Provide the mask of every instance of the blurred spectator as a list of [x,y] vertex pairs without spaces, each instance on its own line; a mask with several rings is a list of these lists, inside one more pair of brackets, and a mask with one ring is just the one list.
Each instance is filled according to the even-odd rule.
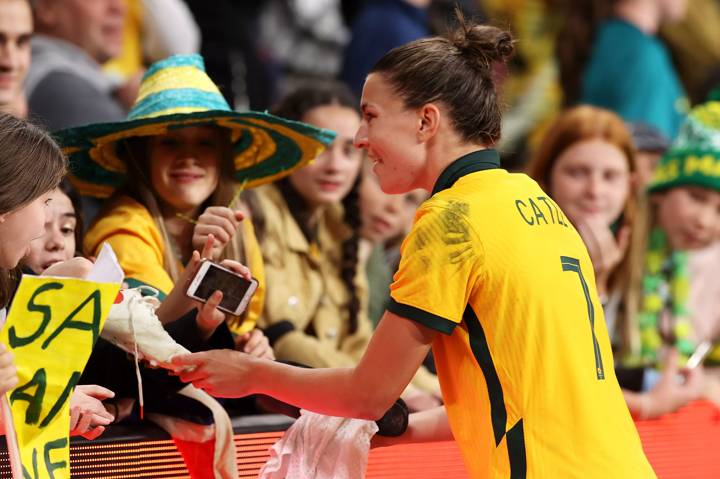
[[720,101],[720,65],[718,65],[709,75],[700,92],[700,95],[703,99],[703,101]]
[[262,111],[268,109],[276,98],[276,81],[273,62],[271,56],[261,48],[259,41],[260,33],[259,19],[263,6],[267,4],[267,0],[212,0],[185,0],[191,11],[201,31],[202,42],[201,53],[205,59],[208,73],[219,88],[228,103],[237,110],[245,110],[249,108]]
[[687,101],[666,47],[656,36],[661,25],[683,19],[688,0],[572,0],[565,3],[566,16],[557,42],[561,79],[567,105],[579,102],[593,104],[615,111],[626,121],[647,123],[656,127],[668,138],[674,138],[687,109]]
[[348,85],[356,95],[360,96],[368,72],[382,56],[393,48],[430,35],[427,13],[431,0],[368,0],[365,6],[356,17],[352,27],[350,42],[345,50],[340,78]]
[[673,56],[674,61],[692,104],[696,104],[707,100],[704,87],[713,70],[720,67],[720,36],[717,31],[720,20],[720,3],[716,0],[688,0],[688,8],[684,19],[679,22],[663,26],[660,31],[661,37],[668,45]]
[[27,105],[25,96],[23,92],[23,85],[30,62],[30,40],[33,29],[32,15],[29,0],[0,0],[0,111],[12,114],[23,119],[27,114]]
[[645,188],[650,181],[654,170],[656,166],[663,154],[669,148],[669,140],[657,129],[644,123],[628,123],[627,126],[632,136],[636,151],[635,158],[636,174],[636,190],[644,194]]
[[123,0],[33,0],[36,33],[32,40],[32,61],[26,84],[30,112],[42,119],[50,130],[54,130],[96,122],[122,120],[125,116],[124,108],[114,95],[116,85],[101,69],[102,64],[119,54],[122,46],[122,29],[125,12]]
[[430,30],[433,35],[444,35],[451,31],[456,27],[455,11],[458,7],[466,18],[470,18],[478,22],[487,21],[488,17],[484,8],[487,3],[487,0],[480,2],[476,0],[431,0],[427,10],[428,18],[428,25]]
[[487,17],[492,19],[492,23],[500,25],[509,24],[516,39],[515,53],[508,64],[507,71],[496,71],[496,78],[505,108],[502,126],[502,136],[496,148],[500,151],[504,168],[511,170],[521,170],[525,165],[529,151],[534,149],[541,139],[542,133],[553,120],[561,108],[562,94],[558,79],[554,51],[558,20],[557,10],[549,7],[548,0],[483,0],[481,3]]
[[[680,385],[672,378],[674,384],[668,384],[667,372],[662,366],[667,359],[668,349],[678,350],[680,358],[676,360],[681,367],[701,340],[717,338],[708,335],[717,329],[718,314],[707,317],[707,312],[696,309],[700,303],[693,303],[695,294],[691,289],[696,283],[690,275],[698,273],[698,266],[704,273],[704,277],[717,277],[717,263],[714,261],[690,268],[690,253],[709,247],[720,238],[720,182],[716,173],[720,165],[720,103],[710,101],[693,109],[683,124],[679,135],[659,162],[648,188],[649,200],[641,204],[633,232],[634,240],[640,247],[632,247],[631,270],[639,272],[630,285],[631,302],[626,305],[629,318],[633,319],[634,329],[630,354],[620,359],[624,365],[644,365],[643,388],[651,392],[661,386],[673,388],[679,392]],[[704,376],[704,368],[689,371],[679,370],[686,378],[682,386],[696,388],[695,395],[685,397],[676,407],[699,395],[713,400],[717,403],[720,399],[718,382]],[[653,404],[647,401],[637,401],[642,408],[652,410]],[[717,349],[712,355],[720,359]],[[695,328],[702,322],[706,323],[700,328]],[[653,369],[660,367],[660,373]]]
[[120,55],[107,62],[104,66],[104,70],[114,77],[119,86],[116,95],[125,108],[129,109],[137,96],[139,85],[146,65],[175,54],[185,54],[198,53],[200,49],[200,31],[187,5],[181,0],[124,0],[126,11],[123,32],[123,43]]
[[372,171],[372,164],[366,160],[361,169],[360,197],[361,223],[361,256],[367,257],[366,266],[369,287],[368,316],[375,327],[386,310],[389,299],[389,287],[392,282],[392,277],[397,265],[390,261],[386,255],[386,243],[404,237],[409,230],[406,220],[406,209],[412,209],[406,203],[412,201],[410,194],[389,195],[381,190],[378,178]]
[[82,245],[82,220],[78,213],[79,196],[65,178],[58,187],[50,193],[49,213],[46,218],[44,235],[32,241],[27,254],[23,260],[23,266],[30,269],[33,274],[40,275],[45,270],[54,264],[71,259],[76,255],[77,248]]
[[[689,253],[690,294],[689,299],[689,308],[692,313],[692,324],[697,338],[710,339],[716,344],[720,343],[720,241],[714,241],[710,246]],[[711,366],[720,366],[720,347],[715,346],[710,358]]]
[[339,73],[343,51],[349,39],[349,33],[344,23],[340,0],[273,0],[268,2],[261,16],[261,40],[263,49],[268,51],[276,65],[278,77],[278,90],[281,96],[285,93],[293,91],[306,84],[326,81],[336,78]]

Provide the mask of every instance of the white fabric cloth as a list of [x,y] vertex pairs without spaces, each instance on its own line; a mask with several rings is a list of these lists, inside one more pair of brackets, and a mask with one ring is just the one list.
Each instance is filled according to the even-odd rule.
[[371,438],[379,429],[374,421],[326,416],[302,410],[301,415],[286,432],[283,437],[272,446],[269,459],[260,472],[259,479],[364,479]]

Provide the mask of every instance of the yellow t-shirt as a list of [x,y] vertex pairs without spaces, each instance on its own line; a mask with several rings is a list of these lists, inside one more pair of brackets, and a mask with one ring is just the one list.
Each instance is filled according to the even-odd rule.
[[[87,255],[94,256],[98,254],[104,242],[108,242],[115,252],[130,286],[148,285],[158,290],[162,299],[172,290],[174,283],[164,267],[164,257],[165,243],[159,229],[146,207],[128,196],[120,196],[107,208],[90,228],[84,239],[84,250]],[[259,285],[249,304],[247,318],[239,325],[230,327],[233,333],[242,334],[253,329],[263,309],[265,289],[265,282],[262,256],[251,220],[241,222],[247,265],[255,278],[259,280]],[[181,271],[184,266],[180,264]]]
[[486,150],[466,155],[449,166],[438,179],[433,196],[418,209],[412,231],[402,245],[400,265],[391,288],[390,311],[440,332],[432,346],[452,432],[462,451],[471,478],[654,478],[615,376],[609,339],[595,286],[593,269],[583,242],[555,203],[527,176],[501,170],[496,151]]

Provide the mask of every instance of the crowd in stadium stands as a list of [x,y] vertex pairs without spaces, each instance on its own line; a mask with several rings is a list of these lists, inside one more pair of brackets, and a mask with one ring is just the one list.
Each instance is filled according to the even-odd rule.
[[[614,351],[617,376],[630,412],[639,420],[663,416],[701,398],[720,405],[720,109],[720,3],[714,0],[371,0],[0,0],[0,150],[15,118],[26,119],[50,133],[63,149],[82,136],[88,150],[69,154],[69,175],[55,188],[51,177],[44,182],[52,191],[42,237],[34,239],[23,258],[14,258],[7,246],[0,246],[0,308],[8,308],[18,273],[83,276],[89,265],[73,258],[96,256],[105,241],[115,249],[130,288],[150,286],[164,303],[156,313],[173,339],[192,351],[231,347],[259,357],[317,367],[342,367],[357,364],[387,303],[400,245],[427,191],[391,196],[384,193],[353,139],[361,120],[359,99],[367,73],[382,55],[405,42],[442,33],[451,25],[456,4],[470,17],[511,28],[517,41],[514,60],[494,73],[504,106],[503,137],[496,146],[506,169],[532,176],[563,211],[558,213],[540,199],[517,206],[529,225],[566,220],[579,231],[593,262],[595,283]],[[178,439],[227,449],[228,414],[260,414],[274,410],[260,399],[217,400],[160,369],[142,366],[146,416]],[[95,439],[112,423],[141,424],[135,365],[125,352],[100,338],[72,400],[73,434]],[[182,290],[196,257],[197,250],[241,273],[246,265],[261,284],[241,318],[225,315],[207,305],[198,310]],[[310,160],[304,136],[322,135],[319,129],[291,131],[285,126],[250,135],[239,126],[248,110],[264,112],[337,133],[314,161],[295,170],[296,162]],[[431,354],[402,396],[412,412],[443,403]],[[28,196],[13,182],[11,160],[0,152],[0,219],[27,206]],[[687,360],[704,340],[716,345],[698,367],[686,368]],[[7,390],[14,382],[6,352],[0,353],[0,388]],[[251,153],[271,165],[254,177],[243,177]],[[18,234],[11,220],[0,222],[0,243]],[[234,458],[215,453],[213,469],[232,470]],[[275,150],[258,152],[253,142],[272,137]]]

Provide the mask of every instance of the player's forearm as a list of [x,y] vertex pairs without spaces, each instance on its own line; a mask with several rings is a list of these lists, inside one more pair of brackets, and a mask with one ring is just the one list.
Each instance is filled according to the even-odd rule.
[[300,368],[269,361],[258,361],[252,372],[251,383],[255,392],[272,396],[301,408],[327,415],[351,417],[375,420],[382,416],[398,397],[404,385],[396,385],[381,374],[370,375],[353,368],[311,369]]
[[409,415],[409,422],[407,431],[399,437],[389,437],[377,436],[372,439],[372,447],[383,447],[400,444],[454,440],[444,405],[435,408]]

